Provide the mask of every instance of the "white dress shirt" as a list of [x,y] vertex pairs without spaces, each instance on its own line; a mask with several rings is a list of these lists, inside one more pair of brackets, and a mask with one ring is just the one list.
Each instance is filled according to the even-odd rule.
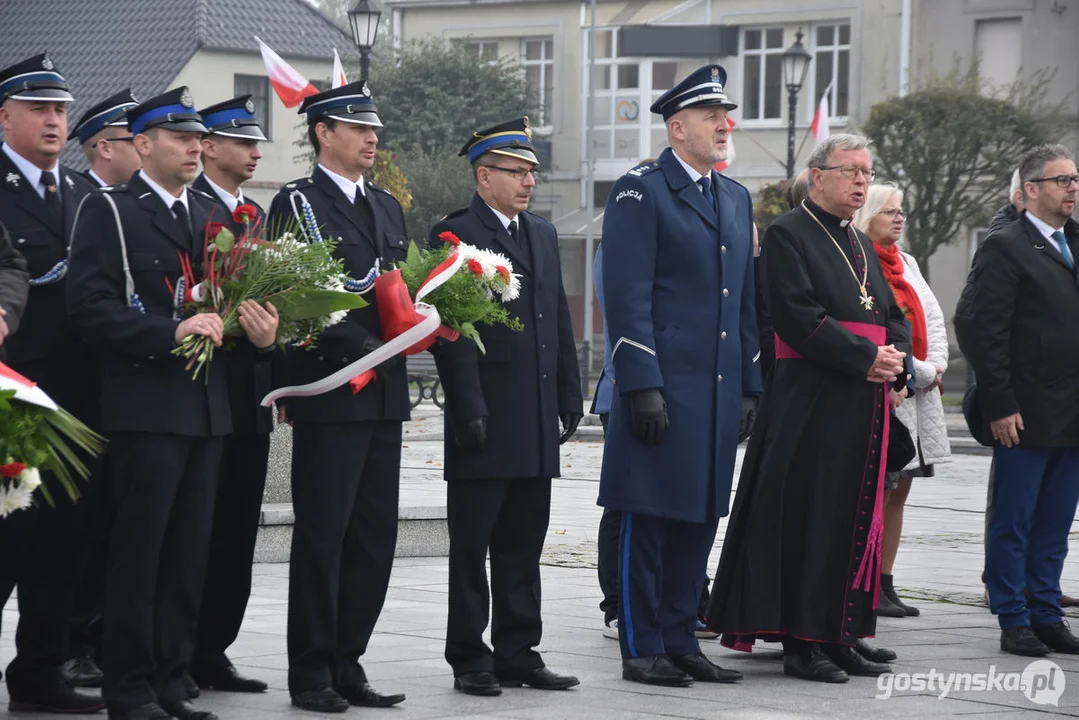
[[1024,211],[1026,217],[1052,245],[1059,253],[1061,249],[1058,241],[1052,237],[1052,233],[1063,230],[1063,226],[1055,229],[1028,211]]
[[355,203],[357,192],[362,196],[366,196],[364,180],[364,176],[360,176],[359,181],[354,182],[330,170],[322,165],[317,165],[334,181],[349,200],[350,202]]
[[488,204],[487,206],[489,207],[499,220],[508,233],[509,226],[512,221],[516,219],[516,215],[512,218],[508,217],[498,210]]
[[244,202],[242,193],[242,189],[238,190],[238,194],[235,196],[231,195],[228,191],[216,184],[207,174],[203,173],[203,177],[229,210],[230,214],[234,212],[238,206]]
[[171,212],[173,206],[176,201],[181,201],[190,218],[190,209],[186,185],[183,189],[179,197],[173,195],[167,190],[150,178],[144,171],[140,169],[139,175],[162,200]]
[[[8,143],[3,143],[2,149],[16,166],[19,171],[43,200],[45,196],[45,187],[42,181],[42,169],[33,164],[14,151]],[[56,180],[58,196],[60,193],[60,167],[58,162],[52,169]]]
[[[672,152],[674,156],[683,167],[698,190],[703,194],[703,190],[698,181],[704,176],[694,168],[684,161],[672,147]],[[710,170],[708,176],[711,183],[715,180],[711,176],[711,172]]]
[[92,168],[88,172],[91,178],[101,186],[105,187],[109,186],[109,183],[105,182]]

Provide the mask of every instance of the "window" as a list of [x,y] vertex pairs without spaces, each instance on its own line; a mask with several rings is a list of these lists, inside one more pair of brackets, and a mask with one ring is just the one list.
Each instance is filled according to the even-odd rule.
[[234,96],[250,94],[255,108],[255,115],[264,134],[268,140],[272,140],[271,121],[270,85],[267,76],[234,75]]
[[473,41],[461,42],[461,46],[468,51],[475,55],[477,59],[490,65],[498,64],[498,42],[494,40],[481,40]]
[[829,92],[829,105],[831,117],[845,117],[849,115],[850,93],[850,23],[815,26],[813,30],[815,94],[812,102],[808,104],[808,112],[812,116],[825,92]]
[[782,28],[760,28],[743,30],[743,94],[742,117],[747,120],[778,119],[782,117],[783,78],[782,57],[784,50]]
[[553,103],[554,59],[554,44],[552,36],[543,38],[526,38],[521,40],[521,64],[524,70],[526,80],[530,88],[541,101],[541,116],[537,125],[548,127],[551,123]]
[[993,85],[1000,87],[1016,82],[1020,68],[1022,45],[1021,18],[979,20],[975,21],[975,52],[980,61],[979,74]]

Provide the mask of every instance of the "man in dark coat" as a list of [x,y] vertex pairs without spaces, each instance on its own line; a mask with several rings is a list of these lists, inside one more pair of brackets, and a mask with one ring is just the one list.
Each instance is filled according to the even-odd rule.
[[695,71],[656,101],[650,111],[663,115],[670,145],[654,163],[634,168],[617,181],[610,194],[604,218],[603,274],[608,335],[612,344],[615,389],[603,459],[599,505],[622,512],[619,578],[619,629],[624,679],[651,684],[683,686],[694,682],[735,682],[742,676],[711,663],[700,650],[696,634],[699,597],[719,519],[727,513],[737,445],[750,427],[761,387],[757,328],[754,309],[752,201],[746,188],[712,170],[727,155],[727,112],[737,106],[725,96],[726,73],[720,65],[707,65]]
[[[92,395],[93,367],[84,344],[71,327],[65,307],[68,246],[79,203],[93,187],[85,177],[59,164],[67,132],[67,108],[73,98],[53,61],[43,53],[0,71],[0,122],[5,140],[0,151],[0,220],[8,229],[15,248],[25,256],[30,275],[30,291],[18,333],[5,342],[10,367],[40,385],[58,404],[92,426],[98,423]],[[16,657],[8,668],[6,679],[13,709],[68,712],[102,709],[100,699],[74,693],[59,666],[69,659],[68,622],[85,557],[83,535],[88,517],[84,504],[72,502],[50,473],[42,479],[49,488],[56,506],[41,503],[10,521],[23,529],[0,565],[0,599],[5,601],[17,583],[20,613],[16,639]]]
[[86,110],[68,136],[68,140],[77,139],[90,168],[84,174],[97,187],[126,183],[141,166],[141,159],[134,147],[134,142],[126,121],[126,111],[138,104],[130,89],[124,89]]
[[[182,321],[172,290],[181,275],[181,258],[187,255],[196,266],[202,261],[203,235],[215,207],[213,199],[185,186],[196,177],[204,127],[186,87],[181,87],[131,108],[126,114],[144,167],[125,184],[95,190],[81,209],[72,248],[67,307],[77,331],[95,343],[102,357],[100,390],[101,424],[109,444],[116,513],[108,552],[104,627],[105,692],[110,718],[138,720],[216,720],[215,714],[197,710],[189,701],[184,681],[196,640],[197,616],[205,575],[222,437],[232,430],[225,374],[214,362],[203,370],[207,375],[193,380],[184,359],[171,353],[187,336],[205,336],[220,344],[224,324],[215,312],[200,313]],[[249,302],[240,307],[240,322],[252,343],[261,349],[274,345],[277,321],[272,311]]]
[[[449,214],[431,230],[431,243],[440,243],[439,234],[450,230],[464,243],[508,255],[521,281],[520,297],[507,303],[507,311],[524,323],[520,333],[502,326],[479,328],[486,353],[466,338],[436,347],[434,353],[445,392],[445,471],[450,542],[449,609],[445,655],[455,674],[454,688],[473,695],[500,695],[502,685],[564,690],[578,684],[577,678],[553,673],[534,649],[541,639],[540,582],[539,561],[549,521],[552,477],[559,477],[559,444],[570,439],[584,413],[574,337],[563,283],[556,231],[549,222],[527,211],[537,162],[526,117],[475,133],[461,151],[471,162],[477,190],[469,207]],[[491,558],[492,650],[481,639],[488,622],[488,586],[485,563],[489,549]]]
[[748,448],[712,594],[707,623],[716,631],[741,635],[770,635],[784,642],[784,672],[795,677],[830,682],[846,682],[850,674],[875,675],[890,671],[887,665],[867,660],[857,648],[878,659],[890,656],[859,644],[858,639],[874,635],[878,602],[889,387],[905,388],[904,358],[910,344],[905,321],[886,282],[870,240],[851,226],[850,219],[863,202],[874,171],[865,138],[836,134],[820,144],[809,159],[811,197],[770,225],[762,243],[762,279],[775,333],[776,362]]
[[[200,687],[239,692],[264,692],[268,686],[263,681],[241,676],[224,653],[239,633],[250,593],[253,558],[261,512],[273,422],[271,409],[259,406],[260,401],[272,388],[271,363],[275,357],[274,346],[262,352],[245,338],[236,338],[234,347],[219,356],[226,374],[233,431],[224,438],[205,586],[199,613],[198,638],[191,666],[191,675]],[[238,239],[250,228],[254,235],[264,230],[265,213],[257,203],[244,197],[241,185],[252,178],[262,154],[258,145],[266,138],[258,124],[249,94],[225,101],[199,111],[208,132],[202,140],[203,172],[191,185],[214,198],[218,206],[213,221],[225,222]],[[238,207],[245,206],[253,212],[246,224],[235,216]]]
[[[360,664],[386,597],[396,544],[402,425],[410,416],[407,376],[401,355],[379,366],[376,381],[355,395],[348,384],[316,397],[290,398],[281,416],[293,422],[292,494],[295,517],[290,560],[288,634],[289,671],[288,684],[293,704],[306,710],[342,712],[351,705],[385,707],[404,701],[404,694],[383,695],[372,689]],[[312,176],[287,184],[272,200],[268,224],[279,231],[291,225],[311,241],[332,237],[338,243],[334,252],[352,278],[368,278],[406,257],[408,241],[402,207],[390,193],[362,177],[373,166],[381,122],[366,82],[357,82],[307,97],[301,106],[318,162]],[[315,350],[295,349],[288,354],[283,385],[300,385],[320,380],[383,345],[375,295],[370,293],[369,303],[323,333]]]
[[976,372],[978,403],[994,442],[993,508],[989,522],[985,576],[991,607],[1002,628],[1001,649],[1017,655],[1040,656],[1052,651],[1079,655],[1079,642],[1062,620],[1060,578],[1068,547],[1068,536],[1079,495],[1079,375],[1073,359],[1079,348],[1079,286],[1075,258],[1079,250],[1079,226],[1070,218],[1076,208],[1079,180],[1074,159],[1064,146],[1041,146],[1028,152],[1019,169],[1026,205],[1022,218],[989,235],[977,254],[956,311],[955,325],[960,347]]

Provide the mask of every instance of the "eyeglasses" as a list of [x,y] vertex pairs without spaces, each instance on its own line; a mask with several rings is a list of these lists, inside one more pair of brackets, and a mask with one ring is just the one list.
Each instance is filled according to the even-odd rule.
[[839,170],[842,175],[848,179],[853,179],[860,173],[865,176],[868,181],[872,181],[875,177],[875,171],[858,166],[846,165],[829,166],[818,169],[823,171],[832,170]]
[[133,136],[131,137],[101,138],[107,142],[133,142],[134,138]]
[[511,175],[516,181],[521,182],[528,176],[533,175],[533,171],[529,169],[519,168],[509,168],[498,166],[489,166],[483,166],[484,167],[501,171]]
[[1026,182],[1039,183],[1053,181],[1059,188],[1066,189],[1073,183],[1079,184],[1079,175],[1059,175],[1059,176],[1039,178],[1027,180]]
[[896,217],[901,219],[905,217],[905,213],[900,209],[884,209],[886,210],[881,210],[879,214],[882,215],[895,218]]

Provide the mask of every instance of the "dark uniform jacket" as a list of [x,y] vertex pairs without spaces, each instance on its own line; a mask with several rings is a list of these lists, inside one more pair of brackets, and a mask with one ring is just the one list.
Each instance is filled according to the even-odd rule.
[[[5,341],[8,361],[15,370],[37,382],[62,406],[88,422],[93,422],[92,393],[88,392],[92,376],[92,364],[86,361],[86,348],[73,331],[67,316],[65,298],[67,278],[31,287],[19,332]],[[25,257],[30,278],[41,278],[66,258],[79,201],[95,187],[84,176],[61,165],[58,179],[63,217],[51,217],[45,202],[4,152],[0,151],[0,221],[7,227],[14,248]]]
[[[273,388],[273,366],[280,358],[280,353],[272,351],[258,351],[245,335],[232,339],[230,348],[216,359],[226,373],[233,429],[235,434],[270,433],[273,429],[272,409],[262,407],[259,403]],[[244,232],[243,224],[232,219],[227,207],[207,181],[204,174],[200,174],[191,186],[214,199],[216,206],[211,220],[215,222],[225,222],[238,239]],[[256,235],[265,232],[265,211],[254,201],[245,197],[243,204],[254,206],[259,220],[251,223]]]
[[[100,349],[102,357],[100,404],[104,432],[142,432],[197,436],[225,435],[232,431],[225,376],[218,360],[211,361],[206,375],[193,380],[191,370],[185,369],[186,360],[170,353],[176,347],[174,336],[179,321],[174,316],[173,288],[181,275],[181,256],[190,253],[194,266],[201,264],[204,227],[217,207],[213,200],[194,188],[187,192],[194,240],[185,239],[181,226],[165,203],[136,172],[129,183],[96,190],[84,203],[74,235],[68,281],[68,308],[74,328]],[[122,225],[131,275],[145,314],[129,306],[117,221],[108,199],[115,203]]]
[[[25,258],[14,249],[9,232],[0,223],[0,306],[5,312],[4,320],[8,328],[9,336],[17,332],[25,309],[29,288],[29,277]],[[0,361],[6,360],[6,345],[0,345]]]
[[[562,275],[557,234],[551,222],[527,211],[517,216],[524,249],[515,242],[495,214],[477,194],[468,207],[450,214],[432,228],[430,243],[441,243],[436,236],[447,230],[457,234],[461,242],[504,254],[510,259],[522,285],[519,298],[506,304],[510,314],[520,319],[525,329],[519,332],[503,326],[478,326],[487,353],[480,353],[475,343],[463,338],[451,343],[440,342],[433,350],[446,396],[445,476],[447,480],[474,478],[547,478],[559,476],[559,419],[563,414],[583,412],[583,399],[573,330]],[[485,450],[460,450],[453,441],[453,427],[484,415],[489,418]]]
[[[1026,216],[990,234],[978,251],[956,309],[955,328],[961,350],[975,370],[978,402],[986,423],[1021,412],[1025,429],[1018,434],[1023,448],[1079,447],[1079,310],[1079,280],[1075,271]],[[1064,228],[1073,257],[1079,257],[1079,223],[1069,219]]]
[[[293,208],[302,213],[300,198],[292,195],[299,192],[311,204],[322,238],[336,240],[335,256],[343,260],[346,272],[353,278],[363,278],[376,263],[386,269],[405,259],[409,242],[401,205],[388,191],[365,181],[366,199],[358,193],[354,205],[321,168],[316,168],[312,176],[287,184],[273,199],[269,213],[269,228],[276,233],[290,227],[303,234]],[[319,396],[286,400],[291,419],[308,422],[351,422],[381,420],[406,421],[410,416],[407,375],[403,361],[396,361],[358,394],[354,395],[348,384]],[[382,341],[377,305],[373,290],[365,296],[369,306],[350,312],[343,321],[327,329],[311,349],[291,348],[287,354],[282,384],[299,385],[320,380],[367,354]]]

